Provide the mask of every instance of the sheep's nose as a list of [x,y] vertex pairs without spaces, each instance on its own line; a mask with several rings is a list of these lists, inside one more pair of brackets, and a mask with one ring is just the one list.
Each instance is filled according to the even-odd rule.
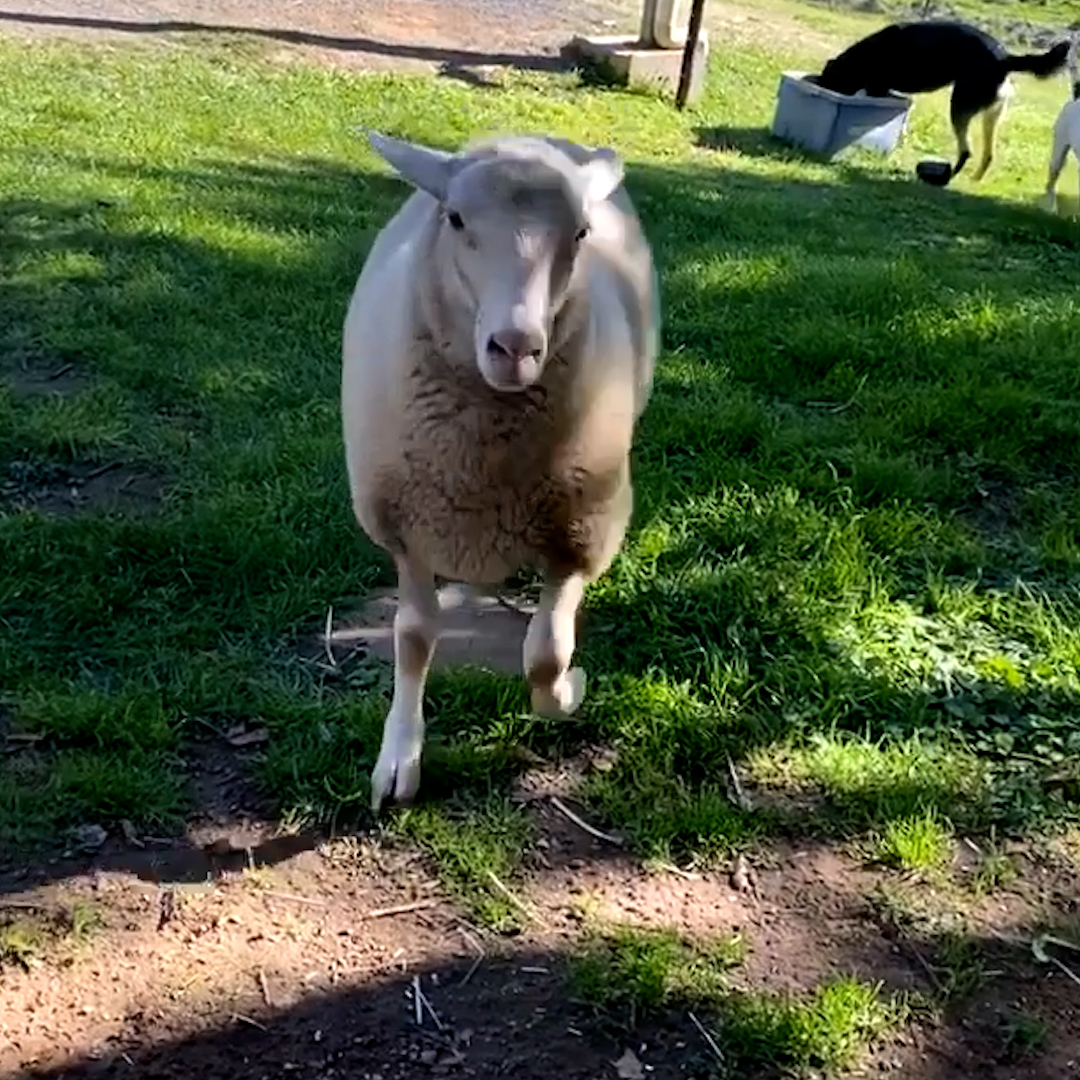
[[497,357],[506,358],[516,363],[528,358],[538,358],[542,355],[545,345],[545,335],[539,330],[528,330],[506,329],[491,335],[488,344],[488,351]]

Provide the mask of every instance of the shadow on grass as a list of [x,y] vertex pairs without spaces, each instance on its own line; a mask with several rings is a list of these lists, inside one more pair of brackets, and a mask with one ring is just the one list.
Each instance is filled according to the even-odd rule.
[[806,155],[796,147],[774,137],[767,127],[739,127],[727,125],[697,126],[694,131],[696,145],[705,149],[723,152],[736,152],[743,155],[758,157],[781,158],[790,157],[809,160],[819,160]]
[[[977,687],[971,715],[861,672],[829,643],[878,582],[899,597],[924,591],[929,571],[977,583],[990,565],[1006,579],[1016,565],[1064,588],[1076,578],[1075,547],[1053,559],[1037,545],[1068,519],[1076,485],[1080,419],[1074,404],[1080,255],[1069,227],[1033,211],[846,171],[842,185],[773,179],[731,170],[631,166],[627,180],[654,242],[663,277],[666,350],[639,449],[636,546],[658,521],[688,534],[600,588],[587,618],[604,632],[582,642],[601,689],[583,724],[558,728],[524,720],[505,679],[432,679],[432,738],[443,743],[427,784],[434,793],[458,784],[501,793],[524,766],[499,748],[517,742],[541,753],[569,751],[598,736],[618,747],[622,762],[594,792],[640,843],[682,851],[752,837],[765,819],[734,809],[723,785],[727,762],[791,736],[846,728],[896,739],[1014,712],[1033,715],[1047,703]],[[278,668],[273,647],[307,621],[385,575],[386,563],[359,538],[349,516],[336,418],[339,325],[364,246],[406,190],[385,176],[320,161],[246,164],[211,161],[173,171],[95,160],[94,172],[200,208],[207,224],[202,238],[146,228],[133,207],[91,195],[65,206],[27,197],[2,206],[6,348],[25,343],[76,360],[116,393],[110,407],[126,424],[83,445],[45,410],[18,411],[0,445],[5,464],[22,454],[166,453],[175,469],[174,494],[149,522],[10,516],[0,522],[3,635],[0,672],[17,724],[31,718],[56,746],[140,771],[141,784],[55,808],[54,822],[164,815],[151,796],[176,784],[160,763],[192,716],[265,724],[277,749],[277,793],[286,806],[309,783],[333,800],[362,803],[381,703]],[[1018,540],[994,547],[953,522],[973,486],[997,468],[1016,488],[1043,483],[1044,510],[1022,509]],[[916,776],[878,805],[885,816],[946,799],[937,778]],[[271,254],[217,233],[225,221],[282,246]],[[38,258],[61,268],[44,290],[24,272]],[[64,709],[36,713],[25,704],[37,694],[66,694]],[[1048,699],[1074,729],[1076,699]],[[94,709],[70,709],[71,698],[93,693]],[[5,761],[6,773],[28,807],[25,784]],[[164,721],[140,728],[143,710]],[[851,559],[827,554],[850,543]]]

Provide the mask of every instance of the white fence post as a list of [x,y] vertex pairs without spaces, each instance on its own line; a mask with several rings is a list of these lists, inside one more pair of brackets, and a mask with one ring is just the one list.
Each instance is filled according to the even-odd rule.
[[648,47],[663,49],[681,49],[685,45],[687,37],[686,25],[677,28],[680,0],[643,0],[643,5],[640,38],[642,43]]

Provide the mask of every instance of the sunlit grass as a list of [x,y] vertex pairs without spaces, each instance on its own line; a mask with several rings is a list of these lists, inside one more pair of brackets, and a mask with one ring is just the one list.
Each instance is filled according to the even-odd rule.
[[571,963],[570,989],[578,1000],[633,1028],[639,1017],[677,1007],[700,1011],[711,1028],[730,1075],[770,1068],[783,1070],[785,1075],[833,1075],[857,1062],[869,1044],[906,1017],[905,1002],[885,997],[878,988],[851,977],[838,977],[805,994],[772,995],[738,988],[738,966],[742,957],[741,940],[689,941],[672,930],[646,930],[617,926],[598,931]]
[[919,815],[889,821],[875,844],[876,857],[887,864],[902,870],[927,872],[942,869],[949,855],[950,834],[948,829],[934,813],[924,813]]

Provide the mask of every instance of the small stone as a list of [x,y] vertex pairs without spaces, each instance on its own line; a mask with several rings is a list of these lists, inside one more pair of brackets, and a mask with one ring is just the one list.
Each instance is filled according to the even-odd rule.
[[78,849],[85,852],[95,852],[103,846],[108,837],[107,831],[98,824],[87,824],[76,827],[71,833],[75,844]]
[[437,1051],[433,1049],[424,1049],[419,1055],[419,1060],[422,1064],[429,1065],[435,1064],[439,1056]]

